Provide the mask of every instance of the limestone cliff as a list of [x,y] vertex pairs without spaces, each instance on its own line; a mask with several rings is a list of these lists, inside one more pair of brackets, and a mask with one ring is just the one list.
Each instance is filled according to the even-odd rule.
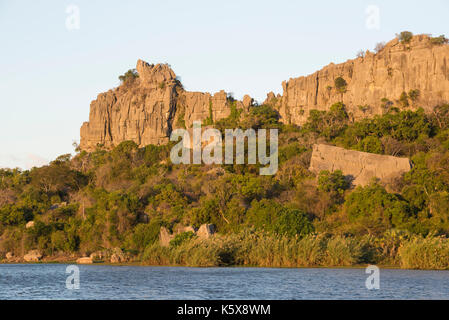
[[379,178],[383,183],[388,183],[398,177],[402,174],[411,170],[411,165],[409,159],[383,155],[374,154],[346,149],[322,144],[317,144],[313,146],[313,151],[309,170],[317,174],[323,170],[331,171],[340,170],[346,175],[352,178],[352,185],[366,185],[370,183],[372,178]]
[[[331,64],[309,76],[292,79],[283,82],[283,96],[269,93],[265,102],[278,108],[282,122],[300,125],[307,121],[311,109],[328,110],[334,102],[343,101],[349,114],[356,120],[387,112],[385,107],[393,103],[395,107],[416,109],[422,107],[429,112],[437,104],[449,101],[449,45],[433,45],[427,35],[420,35],[412,38],[409,44],[402,43],[395,39],[386,44],[384,48],[375,54],[368,51],[364,56],[338,65]],[[136,67],[139,77],[132,81],[100,95],[91,104],[89,122],[85,122],[81,129],[81,149],[89,151],[94,150],[97,145],[112,147],[126,140],[133,140],[140,146],[166,143],[172,130],[177,127],[191,128],[193,121],[209,119],[217,120],[227,117],[231,111],[231,102],[223,90],[215,94],[185,91],[174,73],[168,65],[164,64],[151,65],[139,59]],[[254,102],[248,95],[241,101],[232,102],[239,108],[247,109]],[[420,93],[413,98],[405,97],[406,103],[399,102],[401,95],[413,91]],[[335,80],[341,77],[345,83],[344,87],[336,87]]]
[[[151,144],[162,144],[168,142],[171,131],[177,127],[191,128],[193,121],[201,121],[212,117],[213,121],[227,117],[231,110],[230,106],[231,102],[227,97],[226,92],[221,91],[212,95],[208,93],[185,91],[171,68],[165,64],[151,65],[139,59],[136,69],[139,76],[132,81],[126,82],[116,88],[100,94],[91,104],[90,109],[89,122],[85,122],[82,126],[80,132],[81,137],[80,146],[82,150],[93,151],[99,144],[109,148],[117,145],[121,142],[128,140],[134,141],[141,147]],[[244,103],[235,101],[237,108],[249,107],[245,104],[253,103],[248,96]]]
[[[394,103],[394,106],[402,108],[398,100],[403,92],[408,93],[412,90],[419,90],[419,97],[413,101],[409,99],[409,108],[423,107],[427,112],[440,103],[449,101],[449,45],[433,45],[428,35],[419,35],[413,37],[408,44],[401,43],[396,39],[389,42],[376,54],[367,51],[362,57],[339,64],[331,64],[308,76],[291,79],[282,83],[284,95],[275,97],[273,93],[268,94],[266,102],[275,105],[278,109],[284,122],[300,125],[307,121],[310,110],[314,109],[323,110],[328,110],[330,106],[336,102],[341,101],[346,105],[348,111],[356,120],[385,112],[381,100],[385,98]],[[342,77],[348,85],[342,90],[338,90],[335,86],[335,79]]]

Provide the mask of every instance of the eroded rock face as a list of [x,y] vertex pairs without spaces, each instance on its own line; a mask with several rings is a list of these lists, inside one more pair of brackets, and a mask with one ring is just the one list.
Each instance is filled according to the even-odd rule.
[[[340,101],[344,103],[350,116],[355,120],[385,113],[387,103],[381,99],[393,102],[395,107],[414,109],[422,107],[429,112],[438,104],[449,102],[449,45],[432,45],[427,35],[419,35],[412,38],[409,44],[400,43],[397,39],[391,41],[377,54],[367,51],[364,56],[339,64],[331,64],[308,76],[291,79],[283,82],[283,96],[269,92],[265,103],[273,105],[280,113],[282,122],[301,125],[306,122],[311,110],[329,110],[331,105]],[[151,65],[139,59],[136,67],[139,77],[130,83],[125,83],[114,89],[101,94],[91,103],[89,121],[84,123],[80,131],[81,135],[80,148],[87,151],[94,151],[98,144],[110,148],[126,140],[131,140],[141,147],[151,144],[163,144],[168,142],[170,134],[174,128],[191,128],[193,121],[203,121],[211,118],[215,121],[230,116],[231,106],[247,110],[253,103],[253,99],[246,95],[242,101],[232,101],[223,90],[214,94],[199,92],[191,92],[185,91],[171,68],[165,64]],[[419,90],[419,96],[415,99],[408,99],[409,107],[401,106],[399,100],[403,92],[408,93],[413,90]],[[336,88],[335,80],[341,76],[347,84],[342,88]]]
[[359,185],[363,186],[369,184],[374,177],[378,178],[384,182],[388,182],[406,172],[411,171],[411,164],[408,158],[402,158],[375,154],[350,150],[338,147],[321,144],[314,145],[309,170],[317,174],[324,169],[332,172],[340,169],[344,175],[350,176],[353,185]]
[[[123,84],[117,88],[104,93],[99,94],[96,100],[92,101],[90,108],[89,122],[85,122],[82,126],[80,132],[81,137],[80,148],[87,151],[94,151],[98,144],[108,148],[113,147],[124,141],[131,140],[141,147],[151,144],[157,145],[167,143],[172,130],[179,127],[191,128],[193,121],[202,121],[212,117],[213,121],[228,117],[231,111],[230,104],[226,92],[221,91],[212,95],[208,93],[185,91],[172,70],[168,65],[164,64],[151,65],[139,59],[136,67],[139,77],[133,81]],[[236,102],[238,107],[244,106],[241,102]]]
[[[422,107],[427,111],[442,103],[449,102],[449,45],[432,45],[426,35],[414,36],[409,44],[404,44],[395,39],[386,44],[385,48],[376,54],[368,52],[362,57],[339,64],[331,64],[308,76],[291,79],[282,83],[284,95],[276,97],[273,93],[269,93],[265,102],[275,105],[279,110],[283,122],[301,125],[306,122],[311,109],[328,110],[332,104],[341,101],[346,105],[347,110],[355,120],[384,113],[381,99],[386,98],[395,103],[395,107],[401,107],[397,102],[403,92],[408,93],[412,90],[420,90],[420,96],[415,102],[409,100],[411,109]],[[339,91],[335,86],[335,80],[340,76],[347,82],[346,89]]]

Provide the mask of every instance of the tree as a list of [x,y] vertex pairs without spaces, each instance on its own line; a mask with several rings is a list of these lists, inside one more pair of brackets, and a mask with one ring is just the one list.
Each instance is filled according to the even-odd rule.
[[129,69],[126,73],[120,76],[119,77],[120,82],[123,83],[130,83],[134,81],[135,79],[139,77],[138,73],[136,69]]
[[363,140],[359,142],[358,146],[358,150],[366,152],[379,154],[383,154],[383,149],[381,140],[378,137],[374,136],[368,136],[363,139]]
[[400,103],[403,108],[409,107],[408,96],[406,92],[402,92],[400,97],[399,100]]
[[262,199],[261,201],[254,200],[251,204],[251,208],[247,211],[247,223],[255,227],[278,235],[282,235],[292,237],[302,237],[313,231],[313,225],[305,213],[298,209],[283,206],[275,201],[266,199]]
[[376,53],[378,53],[384,49],[385,47],[385,42],[380,42],[376,44],[375,49],[374,49]]
[[336,88],[338,92],[342,93],[346,92],[347,84],[347,83],[345,79],[341,77],[337,77],[334,81],[335,87]]
[[347,125],[349,121],[349,117],[346,111],[346,106],[341,102],[333,104],[328,112],[324,111],[315,110],[311,110],[309,116],[307,123],[304,125],[303,130],[315,132],[325,137],[329,140],[334,138],[343,132]]
[[449,41],[444,35],[440,35],[439,37],[431,37],[430,40],[431,44],[436,45],[440,45],[447,44]]
[[363,187],[357,187],[355,191],[348,195],[345,200],[344,209],[350,221],[356,225],[360,229],[370,234],[377,235],[392,227],[400,229],[409,229],[413,220],[411,219],[414,215],[413,211],[410,207],[408,203],[395,194],[388,193],[385,188],[374,182],[367,186]]
[[397,37],[400,42],[405,43],[409,43],[413,37],[413,33],[409,31],[404,31],[399,34],[397,34]]
[[319,173],[318,182],[318,189],[325,192],[332,192],[338,194],[336,195],[341,195],[348,189],[350,185],[346,178],[343,174],[341,170],[337,170],[333,172],[331,172],[324,170]]
[[414,90],[410,90],[408,94],[409,98],[413,101],[411,102],[416,102],[418,99],[420,95],[420,90],[416,89]]

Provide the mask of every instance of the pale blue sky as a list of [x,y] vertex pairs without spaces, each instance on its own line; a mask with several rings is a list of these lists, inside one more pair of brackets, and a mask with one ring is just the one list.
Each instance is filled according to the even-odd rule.
[[[90,103],[98,94],[118,85],[118,76],[134,66],[138,58],[154,63],[165,62],[170,64],[188,90],[215,92],[223,89],[240,98],[246,93],[262,102],[269,91],[281,93],[281,82],[290,78],[309,74],[331,62],[337,63],[352,59],[360,49],[373,49],[377,42],[390,40],[400,31],[409,30],[415,33],[449,34],[447,16],[449,12],[449,2],[444,0],[410,1],[343,1],[232,1],[78,1],[22,1],[0,0],[0,113],[0,167],[28,167],[50,160],[63,153],[73,153],[72,142],[78,140],[81,123],[88,120]],[[73,4],[80,8],[80,30],[66,29],[67,6]],[[378,6],[380,15],[380,29],[366,28],[366,8],[370,5]]]

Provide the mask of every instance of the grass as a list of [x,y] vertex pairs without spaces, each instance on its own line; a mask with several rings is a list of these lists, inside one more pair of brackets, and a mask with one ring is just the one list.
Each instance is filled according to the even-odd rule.
[[178,246],[162,247],[158,244],[154,244],[147,247],[142,256],[143,264],[200,267],[246,266],[290,268],[303,267],[352,267],[367,264],[376,264],[409,269],[449,269],[449,239],[441,237],[429,236],[425,238],[420,236],[404,237],[391,236],[381,239],[376,239],[369,237],[360,238],[340,236],[331,236],[324,234],[313,234],[300,238],[277,237],[264,233],[252,231],[245,231],[238,234],[225,235],[217,235],[209,239],[192,238]]

